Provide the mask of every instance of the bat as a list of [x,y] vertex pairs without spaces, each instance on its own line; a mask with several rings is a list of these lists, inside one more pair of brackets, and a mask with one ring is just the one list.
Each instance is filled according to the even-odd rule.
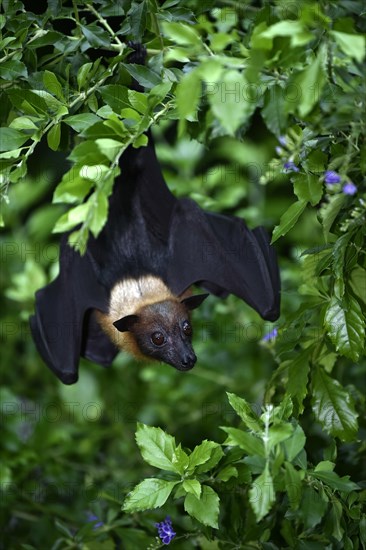
[[[35,313],[30,319],[31,332],[37,348],[45,363],[64,384],[72,384],[78,380],[78,365],[81,356],[104,366],[110,366],[119,350],[126,351],[138,359],[148,359],[167,363],[181,371],[187,371],[195,365],[196,358],[192,345],[192,331],[190,312],[201,304],[209,293],[221,298],[234,294],[244,301],[268,321],[278,319],[280,307],[280,280],[276,254],[263,227],[250,230],[242,219],[204,211],[190,198],[177,199],[170,191],[164,180],[150,132],[147,146],[136,149],[129,147],[122,155],[120,161],[121,174],[116,180],[109,201],[108,220],[98,237],[89,236],[86,253],[82,256],[68,244],[68,236],[63,234],[60,244],[60,271],[57,279],[36,292]],[[205,294],[192,294],[192,285],[204,288]]]

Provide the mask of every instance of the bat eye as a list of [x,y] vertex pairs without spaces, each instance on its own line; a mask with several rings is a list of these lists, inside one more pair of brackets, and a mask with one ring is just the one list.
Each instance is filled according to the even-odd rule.
[[188,321],[184,321],[182,326],[184,334],[188,336],[191,336],[192,334],[192,328],[189,322]]
[[151,336],[151,340],[154,345],[159,346],[163,345],[165,341],[165,339],[164,335],[160,332],[154,332]]

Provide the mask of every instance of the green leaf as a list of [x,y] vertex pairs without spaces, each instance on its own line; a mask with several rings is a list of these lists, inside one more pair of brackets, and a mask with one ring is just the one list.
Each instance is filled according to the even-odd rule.
[[87,26],[79,24],[79,27],[89,44],[93,47],[97,48],[102,46],[106,47],[110,47],[110,41],[108,33],[102,29],[96,24],[91,24]]
[[191,473],[198,470],[200,474],[201,473],[208,471],[214,467],[220,460],[224,454],[219,444],[212,441],[203,440],[201,444],[196,446],[192,452],[189,457],[189,461],[188,472]]
[[92,194],[88,200],[88,202],[91,202],[93,208],[92,211],[92,216],[89,227],[94,237],[97,237],[104,225],[107,219],[108,209],[108,200],[106,194],[100,191]]
[[136,440],[143,458],[149,464],[160,469],[175,472],[179,472],[179,468],[174,464],[176,445],[174,437],[165,433],[162,429],[145,425],[139,423],[136,434]]
[[306,173],[304,174],[294,174],[292,178],[294,185],[294,192],[299,200],[301,200],[310,202],[312,206],[318,205],[323,193],[323,184],[319,181],[319,177],[313,174]]
[[62,124],[58,123],[51,128],[47,134],[47,141],[48,145],[53,151],[57,151],[58,148],[60,143],[61,133],[61,125]]
[[[315,38],[300,21],[288,20],[284,20],[274,24],[262,31],[253,32],[252,40],[252,44],[255,48],[262,49],[271,49],[273,45],[273,39],[278,36],[287,36],[291,38],[291,46],[295,47],[298,46],[303,46]],[[257,29],[262,29],[259,25]]]
[[135,40],[141,41],[146,27],[147,21],[147,17],[148,5],[146,1],[147,0],[143,0],[136,4],[132,4],[132,8],[128,13],[128,21],[130,24],[131,30],[131,34]]
[[218,529],[219,503],[219,498],[215,491],[210,487],[203,485],[201,496],[199,499],[193,494],[188,494],[185,499],[184,504],[184,508],[187,513],[204,525],[206,525]]
[[308,201],[300,200],[291,205],[287,211],[282,215],[280,220],[280,224],[274,228],[271,243],[274,243],[279,237],[283,236],[295,225],[303,211],[305,210]]
[[361,307],[357,300],[350,295],[344,296],[342,301],[339,301],[334,295],[331,299],[325,313],[324,325],[330,338],[339,353],[357,362],[364,349],[365,321]]
[[314,527],[320,523],[328,507],[328,502],[325,497],[318,492],[312,487],[306,487],[304,490],[301,502],[298,513],[302,518],[304,523],[305,529],[310,529]]
[[333,269],[335,277],[334,293],[336,298],[340,300],[343,298],[345,290],[344,278],[345,260],[346,254],[349,247],[349,243],[353,236],[353,232],[349,231],[337,239],[338,240],[334,243],[332,255],[333,255]]
[[18,148],[24,144],[30,137],[21,132],[12,128],[1,127],[0,130],[0,152],[6,151],[10,151]]
[[242,73],[236,70],[226,70],[223,74],[220,82],[214,84],[208,95],[208,98],[213,112],[224,129],[230,134],[234,134],[237,129],[246,122],[257,106],[258,99],[258,95],[255,95],[255,90],[245,79]]
[[43,82],[45,87],[51,94],[56,96],[56,97],[62,101],[64,101],[63,89],[55,74],[47,70],[46,70],[43,75]]
[[287,423],[283,423],[279,424],[276,424],[270,427],[269,430],[268,448],[271,449],[277,445],[281,442],[285,441],[287,439],[292,435],[294,430],[291,424]]
[[347,197],[342,193],[331,196],[328,197],[328,202],[324,203],[321,207],[320,212],[320,216],[322,223],[324,234],[327,239],[332,226],[344,203]]
[[89,179],[81,177],[78,170],[75,166],[63,176],[62,181],[58,185],[55,190],[53,198],[53,203],[70,203],[81,202],[88,194],[93,184],[93,181]]
[[334,37],[338,45],[343,52],[347,55],[355,59],[360,63],[362,62],[365,56],[366,41],[365,36],[361,35],[352,34],[336,31],[330,31],[330,35]]
[[77,225],[85,221],[91,207],[90,203],[84,203],[71,209],[60,217],[57,221],[53,229],[53,233],[60,233],[68,231],[73,228]]
[[101,153],[107,157],[110,161],[114,161],[119,152],[121,152],[123,145],[122,143],[116,140],[107,138],[103,138],[99,139],[96,139],[95,142],[99,149]]
[[100,121],[101,119],[96,115],[92,113],[79,113],[81,114],[72,115],[63,119],[63,122],[70,126],[77,132],[81,132],[87,128]]
[[180,22],[163,22],[162,24],[164,35],[171,39],[174,42],[179,45],[190,46],[198,48],[203,49],[202,41],[198,33],[194,27],[185,24]]
[[79,91],[84,87],[84,85],[88,83],[90,76],[93,63],[86,63],[80,67],[77,73],[77,80]]
[[145,66],[136,64],[121,64],[136,81],[143,87],[148,90],[149,90],[155,86],[160,84],[162,79],[160,75],[151,69]]
[[349,492],[362,489],[361,487],[355,483],[350,480],[350,475],[339,477],[337,473],[333,471],[312,471],[314,472],[309,472],[309,476],[314,477],[325,483],[330,487],[341,492],[349,493]]
[[232,478],[233,477],[238,478],[238,471],[236,467],[232,465],[227,465],[220,471],[216,477],[217,480],[225,482]]
[[184,490],[188,493],[195,495],[197,499],[200,499],[201,493],[202,492],[201,485],[199,481],[194,479],[187,479],[183,481],[182,485]]
[[300,472],[295,469],[293,465],[289,462],[284,462],[285,470],[285,485],[291,509],[294,510],[298,509],[301,500],[302,494],[302,481]]
[[325,430],[332,435],[338,437],[342,440],[351,441],[355,439],[358,429],[357,416],[350,394],[340,385],[338,381],[328,375],[323,368],[316,368],[313,373],[312,380],[313,390],[312,405],[314,413],[317,419],[322,425]]
[[228,435],[228,437],[223,444],[231,446],[238,446],[242,449],[249,455],[257,455],[263,457],[265,456],[263,441],[257,437],[249,433],[243,431],[236,428],[226,427],[221,427]]
[[202,90],[202,85],[200,76],[197,71],[194,70],[183,76],[176,89],[176,97],[177,107],[180,117],[181,118],[186,119],[192,117],[196,114]]
[[300,88],[300,97],[297,108],[300,117],[304,117],[309,114],[313,107],[319,103],[321,96],[322,90],[326,81],[324,66],[326,59],[326,52],[324,48],[320,48],[317,58],[311,62],[306,69],[296,76],[294,84]]
[[12,81],[18,79],[16,78],[22,77],[27,78],[28,74],[27,67],[23,62],[16,60],[12,60],[10,59],[0,64],[0,78],[6,80]]
[[146,95],[140,92],[138,92],[134,90],[129,90],[128,93],[128,98],[130,103],[135,110],[142,114],[145,114],[147,110],[148,104]]
[[227,393],[229,403],[245,424],[247,428],[257,433],[262,433],[263,429],[263,424],[260,419],[253,411],[251,407],[245,399],[241,398],[236,395],[232,393]]
[[298,413],[302,413],[304,409],[303,402],[307,394],[307,387],[309,372],[310,371],[309,354],[306,349],[301,351],[303,352],[297,354],[293,359],[287,361],[288,367],[288,377],[286,387],[286,392],[291,398],[296,406]]
[[306,441],[306,437],[303,430],[300,425],[297,425],[293,433],[290,438],[286,440],[283,444],[288,461],[293,461],[297,456],[303,449],[305,445]]
[[157,508],[163,506],[170,495],[174,487],[177,485],[178,481],[167,481],[162,479],[152,478],[144,480],[133,489],[127,496],[122,507],[123,511],[132,513],[134,512]]
[[270,131],[276,135],[280,135],[286,127],[288,116],[285,99],[285,91],[280,86],[276,85],[267,90],[265,94],[265,100],[263,108],[261,110],[261,115]]
[[118,85],[113,84],[100,87],[98,91],[102,96],[103,100],[112,108],[115,113],[120,114],[122,109],[131,107],[128,96],[129,89],[124,86]]
[[265,468],[261,475],[257,477],[249,491],[249,501],[255,515],[257,522],[264,518],[266,514],[270,511],[275,501],[275,495],[272,477],[269,471],[268,464],[266,464]]

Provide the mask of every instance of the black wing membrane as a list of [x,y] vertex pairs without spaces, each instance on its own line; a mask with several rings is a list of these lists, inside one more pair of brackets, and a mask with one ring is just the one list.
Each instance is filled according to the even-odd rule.
[[60,247],[60,272],[57,278],[47,286],[36,293],[36,312],[30,319],[31,331],[39,352],[46,364],[58,377],[64,384],[71,384],[76,382],[78,378],[78,367],[80,354],[107,367],[110,364],[117,353],[117,349],[102,332],[93,317],[92,312],[93,308],[105,309],[108,298],[104,288],[98,282],[93,264],[93,260],[88,252],[83,256],[73,250],[67,243],[66,234],[62,239]]
[[204,212],[197,204],[188,199],[180,199],[176,205],[172,220],[170,238],[170,251],[171,256],[168,274],[168,283],[172,290],[179,294],[193,284],[200,285],[219,297],[224,297],[231,293],[242,299],[260,314],[264,319],[272,321],[278,319],[280,307],[280,281],[276,255],[264,228],[259,227],[251,231],[240,218]]

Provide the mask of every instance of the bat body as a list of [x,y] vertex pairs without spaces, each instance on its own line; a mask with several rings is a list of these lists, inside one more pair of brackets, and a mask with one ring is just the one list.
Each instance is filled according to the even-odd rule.
[[275,253],[263,228],[259,227],[250,231],[242,219],[206,212],[190,199],[178,199],[171,193],[164,180],[156,155],[152,139],[150,134],[148,145],[137,149],[130,147],[123,153],[120,163],[121,175],[116,181],[109,202],[109,211],[107,223],[97,238],[90,237],[85,255],[81,255],[68,245],[66,234],[62,237],[60,247],[60,272],[56,280],[36,293],[35,313],[30,319],[32,334],[40,354],[51,370],[67,385],[77,381],[80,355],[104,366],[109,366],[120,349],[127,351],[140,358],[156,359],[170,364],[179,370],[188,370],[194,366],[196,359],[191,342],[192,332],[189,316],[190,311],[198,306],[207,295],[191,295],[190,287],[196,285],[221,298],[233,293],[252,307],[265,319],[273,321],[279,317],[280,283]]

